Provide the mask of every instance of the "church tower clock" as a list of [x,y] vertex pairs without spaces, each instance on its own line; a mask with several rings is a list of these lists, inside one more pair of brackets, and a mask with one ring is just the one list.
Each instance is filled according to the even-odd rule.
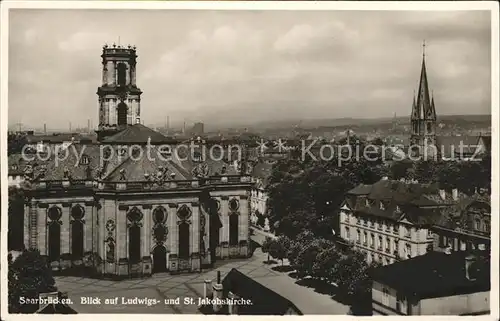
[[142,92],[136,85],[136,73],[137,55],[135,46],[122,46],[114,44],[112,46],[104,45],[101,57],[102,59],[102,84],[98,87],[97,92],[99,104],[99,124],[97,133],[99,141],[106,137],[114,134],[133,124],[140,123],[140,100]]

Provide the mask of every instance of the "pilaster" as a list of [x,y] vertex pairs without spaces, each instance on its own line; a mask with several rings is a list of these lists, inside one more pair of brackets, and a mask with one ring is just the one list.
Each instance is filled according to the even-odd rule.
[[94,215],[93,210],[94,212],[93,202],[85,202],[85,214],[83,218],[84,222],[84,229],[83,233],[84,243],[84,252],[95,251],[95,249],[93,245],[94,241],[94,232],[96,229]]
[[24,205],[24,209],[23,216],[24,214],[23,225],[23,231],[24,245],[27,249],[30,245],[30,215],[31,203],[29,203]]
[[145,256],[149,256],[151,251],[151,241],[153,233],[152,232],[152,205],[143,205],[143,225],[141,228],[141,242],[142,248],[141,253],[141,257]]
[[[97,249],[98,253],[101,259],[105,260],[105,249],[106,247],[105,242],[107,238],[106,222],[107,220],[106,216],[109,215],[106,211],[105,203],[101,203],[98,207],[97,213],[97,217],[99,228],[99,235],[97,239],[96,237]],[[104,202],[106,201],[102,201],[100,202]]]
[[248,225],[249,217],[249,201],[247,196],[241,196],[240,198],[239,219],[239,229],[238,227],[239,232],[238,241],[244,241],[242,240],[248,241],[248,237],[249,223]]
[[191,204],[192,218],[191,229],[191,253],[199,253],[200,231],[200,217],[199,219],[200,212],[199,207],[199,203],[195,202],[194,202],[192,203]]
[[120,205],[118,207],[116,219],[116,228],[117,250],[118,248],[117,255],[117,259],[128,258],[128,234],[127,221],[126,216],[128,208],[127,206]]
[[178,254],[178,225],[177,223],[179,219],[178,220],[177,213],[177,204],[169,204],[167,210],[168,210],[169,230],[168,236],[167,236],[170,240],[170,254]]
[[70,210],[71,204],[69,203],[63,203],[62,206],[62,215],[61,219],[62,223],[61,230],[61,254],[63,254],[70,253],[71,245],[70,228],[71,230],[70,219]]
[[37,221],[37,249],[39,250],[41,255],[46,255],[48,254],[47,243],[47,206],[41,206],[44,204],[39,204],[37,210],[37,214],[38,218]]

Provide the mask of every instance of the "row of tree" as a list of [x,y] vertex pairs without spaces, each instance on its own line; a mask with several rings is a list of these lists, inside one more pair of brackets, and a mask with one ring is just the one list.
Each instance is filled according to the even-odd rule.
[[267,188],[269,198],[267,206],[272,230],[279,235],[283,234],[291,238],[305,230],[313,231],[317,236],[328,238],[331,233],[331,228],[336,226],[337,222],[336,215],[349,190],[360,184],[372,184],[384,177],[397,180],[404,179],[415,180],[420,183],[433,184],[442,189],[449,190],[456,188],[460,191],[470,195],[478,191],[490,192],[491,176],[491,154],[485,154],[480,161],[447,162],[430,160],[414,162],[406,161],[399,161],[389,164],[380,160],[372,161],[361,159],[352,159],[339,165],[336,160],[330,161],[306,159],[302,160],[292,159],[280,160],[273,167]]
[[364,254],[353,249],[350,245],[337,243],[331,240],[315,237],[313,233],[305,231],[292,240],[285,236],[281,236],[276,239],[267,238],[262,245],[262,251],[271,257],[282,262],[287,258],[291,268],[295,271],[297,278],[302,279],[306,278],[321,282],[325,285],[334,286],[336,297],[340,297],[349,302],[353,313],[358,314],[371,314],[371,289],[372,281],[370,272],[379,265],[375,263],[370,265],[366,263]]

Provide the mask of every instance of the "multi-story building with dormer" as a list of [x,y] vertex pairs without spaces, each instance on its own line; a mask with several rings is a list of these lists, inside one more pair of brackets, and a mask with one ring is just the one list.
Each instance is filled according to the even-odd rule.
[[442,210],[454,204],[453,196],[437,199],[435,195],[441,195],[434,187],[413,182],[393,181],[385,178],[372,185],[360,185],[349,191],[340,211],[340,236],[354,245],[357,249],[366,254],[367,263],[374,261],[384,264],[390,264],[398,260],[406,259],[424,254],[430,249],[434,239],[431,227],[433,223],[441,214]]

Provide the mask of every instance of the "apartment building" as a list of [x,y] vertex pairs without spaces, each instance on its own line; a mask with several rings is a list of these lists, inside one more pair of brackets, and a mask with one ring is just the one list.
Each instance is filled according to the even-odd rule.
[[440,216],[443,209],[455,204],[452,197],[438,197],[443,195],[436,187],[412,182],[389,180],[385,178],[374,184],[370,185],[360,185],[349,191],[340,211],[340,237],[354,244],[356,248],[366,254],[368,264],[374,261],[385,265],[425,254],[432,246],[434,238],[431,226]]

